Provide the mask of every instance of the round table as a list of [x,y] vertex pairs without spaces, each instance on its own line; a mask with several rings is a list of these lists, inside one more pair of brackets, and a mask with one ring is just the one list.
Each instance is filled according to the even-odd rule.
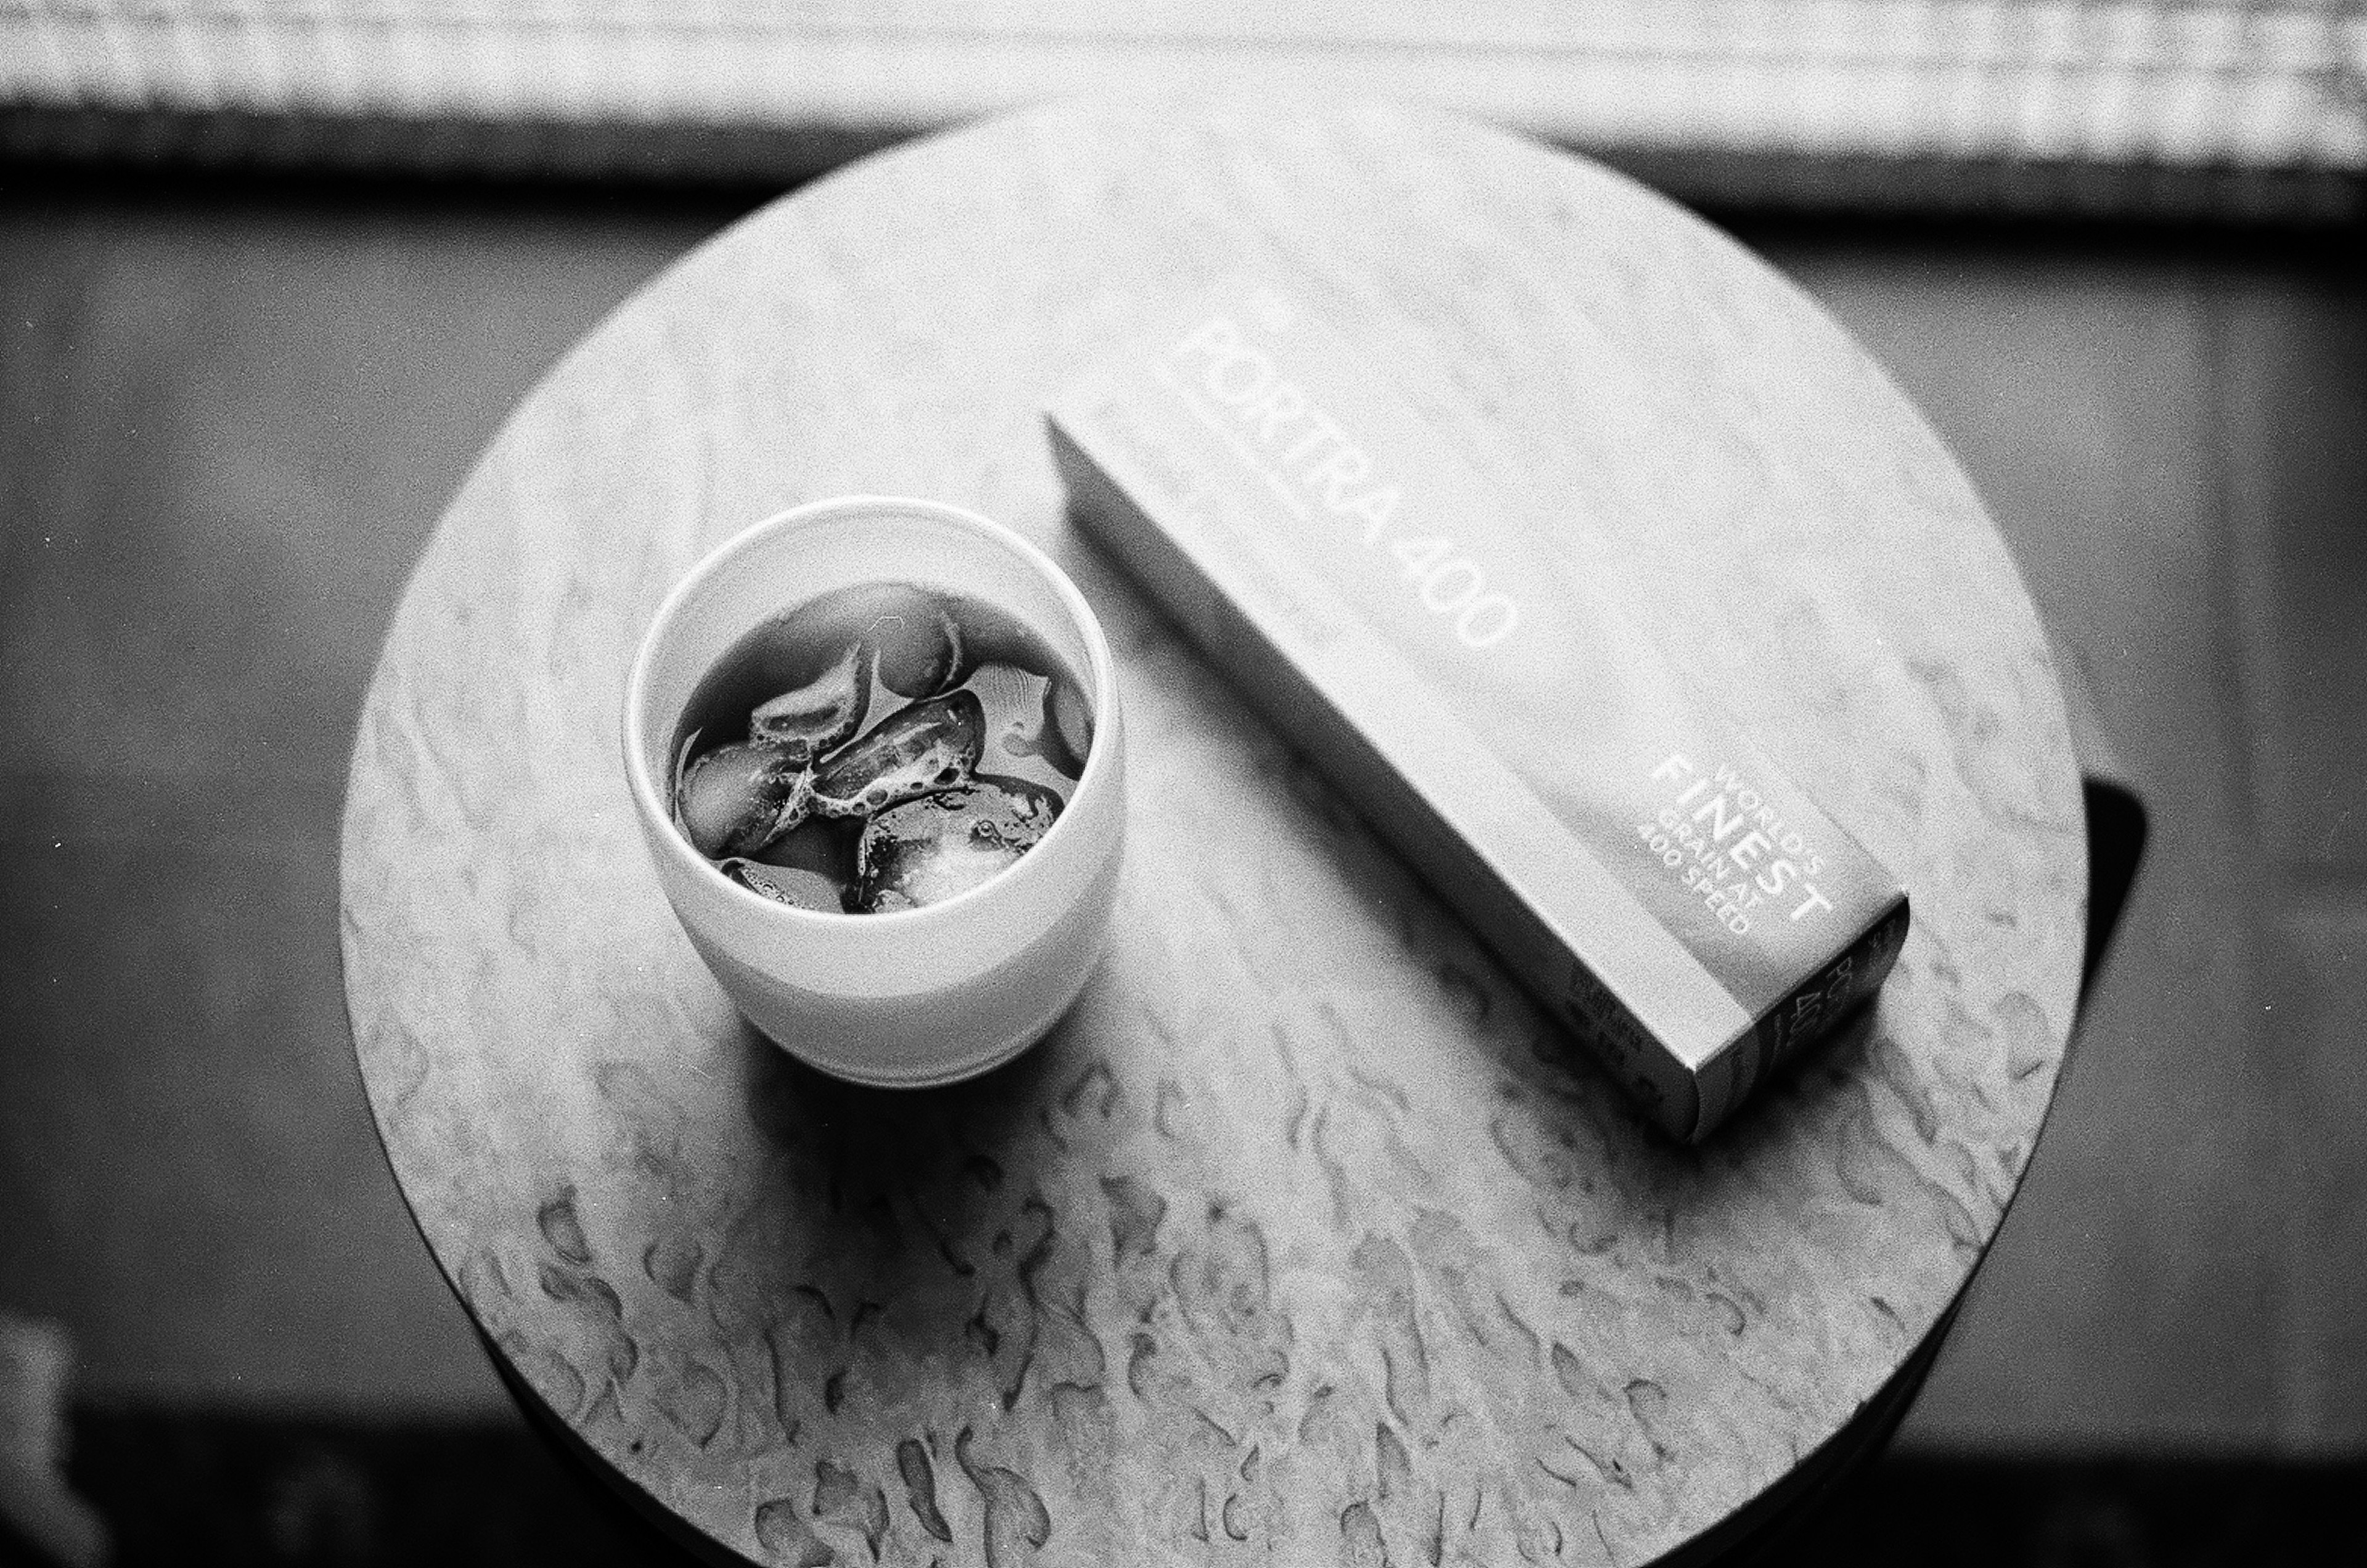
[[[697,1540],[765,1562],[1634,1562],[1718,1543],[1800,1478],[1908,1369],[1959,1295],[2020,1181],[2052,1095],[2075,1005],[2086,863],[2079,790],[2044,635],[2003,546],[1951,457],[1875,367],[1801,293],[1712,228],[1599,166],[1463,122],[1389,107],[1082,103],[1008,117],[868,159],[736,224],[643,289],[549,376],[504,428],[442,521],[394,619],[358,730],[343,830],[343,942],[354,1042],[393,1171],[432,1250],[504,1366],[598,1462]],[[1603,524],[1709,686],[1912,891],[1915,927],[1876,1010],[1694,1150],[1653,1133],[1465,930],[1065,521],[1041,416],[1060,384],[1168,299],[1252,262],[1353,255],[1498,402],[1546,482],[1614,484],[1636,502]],[[1117,649],[1130,732],[1130,842],[1113,945],[1080,1004],[1038,1048],[976,1083],[923,1093],[855,1089],[806,1070],[742,1025],[675,925],[638,838],[617,759],[628,660],[663,593],[714,543],[777,508],[844,491],[921,494],[978,508],[1044,543],[1081,582]],[[1621,353],[1648,390],[1610,424],[1571,419],[1557,395],[1588,351]]]

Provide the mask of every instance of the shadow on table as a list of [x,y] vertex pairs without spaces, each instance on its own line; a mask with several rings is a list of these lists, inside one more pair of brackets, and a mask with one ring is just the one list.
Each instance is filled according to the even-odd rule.
[[798,1062],[743,1021],[740,1030],[747,1062],[748,1113],[773,1149],[814,1155],[830,1175],[832,1213],[858,1213],[947,1177],[961,1177],[985,1188],[1000,1187],[1027,1157],[1023,1151],[1036,1107],[1049,1101],[1058,1051],[1038,1048],[968,1081],[929,1089],[878,1089],[841,1081]]

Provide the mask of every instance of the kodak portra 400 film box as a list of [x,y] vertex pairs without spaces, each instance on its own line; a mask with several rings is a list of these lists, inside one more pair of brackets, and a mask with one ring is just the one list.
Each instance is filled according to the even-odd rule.
[[1112,552],[1294,744],[1306,752],[1677,1138],[1697,1140],[1724,1120],[1771,1071],[1879,987],[1907,932],[1908,902],[1897,881],[1687,682],[1620,602],[1617,566],[1587,531],[1495,483],[1421,411],[1453,394],[1401,355],[1382,355],[1312,288],[1244,276],[1190,302],[1062,393],[1049,412],[1050,437],[1078,523]]

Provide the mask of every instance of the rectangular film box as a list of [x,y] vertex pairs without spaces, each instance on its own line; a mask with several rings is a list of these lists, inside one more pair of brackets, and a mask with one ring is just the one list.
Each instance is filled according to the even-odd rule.
[[1895,879],[1688,683],[1622,605],[1617,566],[1590,529],[1520,498],[1422,412],[1454,395],[1442,378],[1421,376],[1419,357],[1388,354],[1316,286],[1244,276],[1193,300],[1059,396],[1048,414],[1050,438],[1077,523],[1111,552],[1286,738],[1312,759],[1675,1138],[1698,1141],[1726,1118],[1775,1066],[1877,989],[1905,939],[1908,901]]

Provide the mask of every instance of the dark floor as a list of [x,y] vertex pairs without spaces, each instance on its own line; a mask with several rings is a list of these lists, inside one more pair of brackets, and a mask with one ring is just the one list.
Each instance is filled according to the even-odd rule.
[[[386,616],[435,516],[505,410],[577,336],[654,270],[746,207],[746,196],[60,180],[0,171],[0,1306],[63,1321],[84,1348],[84,1394],[126,1415],[99,1450],[142,1442],[139,1412],[276,1412],[318,1421],[508,1421],[502,1392],[400,1207],[369,1131],[345,1033],[335,950],[334,840],[349,730]],[[1744,230],[1857,333],[1931,414],[1986,493],[2067,651],[2085,668],[2155,813],[2154,852],[2031,1179],[1903,1439],[1902,1498],[1931,1475],[2023,1475],[2005,1460],[2038,1452],[2334,1459],[2367,1446],[2367,796],[2353,761],[2367,750],[2367,268],[2351,241],[1791,223]],[[1995,1472],[1917,1470],[1936,1453],[1997,1456]]]
[[[524,1427],[297,1423],[86,1412],[74,1483],[110,1519],[118,1568],[216,1562],[296,1568],[561,1564],[571,1568],[689,1563],[692,1560],[583,1472],[567,1467]],[[2247,1568],[2253,1563],[2343,1562],[2357,1547],[2356,1500],[2367,1488],[2367,1463],[2269,1466],[2233,1461],[2096,1460],[2056,1464],[1908,1455],[1886,1461],[1848,1485],[1810,1518],[1758,1545],[1736,1568]]]

